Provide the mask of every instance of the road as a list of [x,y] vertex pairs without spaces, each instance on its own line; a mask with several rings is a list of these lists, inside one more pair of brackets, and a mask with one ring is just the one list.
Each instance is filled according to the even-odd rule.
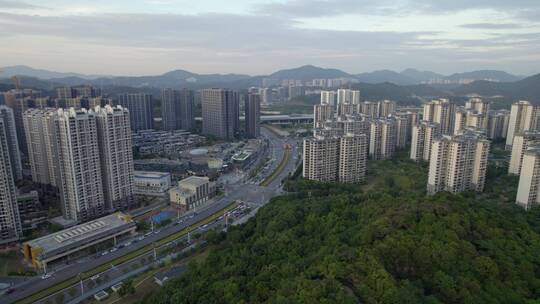
[[[168,236],[177,233],[185,228],[209,217],[227,206],[233,201],[237,200],[252,203],[256,209],[270,201],[271,198],[282,193],[281,182],[287,175],[295,170],[298,162],[298,153],[297,142],[293,139],[280,137],[265,128],[261,128],[262,136],[270,140],[270,154],[273,159],[265,177],[271,174],[278,167],[285,152],[285,145],[289,144],[291,148],[291,156],[285,167],[271,183],[265,187],[254,184],[252,180],[224,185],[224,196],[201,209],[197,210],[197,214],[178,225],[171,225],[160,230],[159,233],[153,234],[129,246],[96,258],[84,259],[67,266],[60,271],[56,272],[49,279],[33,278],[16,287],[14,292],[2,297],[2,303],[12,303],[18,300],[23,299],[40,291],[46,289],[78,275],[91,270],[101,265],[109,263],[117,258],[144,247]],[[138,259],[144,258],[139,257],[126,263],[127,267],[132,263],[139,263]],[[69,291],[65,288],[64,292]]]

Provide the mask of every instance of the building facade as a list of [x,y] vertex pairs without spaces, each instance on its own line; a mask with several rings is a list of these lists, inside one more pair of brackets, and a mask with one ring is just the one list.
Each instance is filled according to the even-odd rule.
[[524,131],[534,131],[538,130],[538,125],[540,121],[538,117],[540,114],[540,107],[532,105],[529,101],[519,101],[512,104],[511,108],[507,134],[506,139],[506,148],[510,151],[513,141],[513,137],[517,134]]
[[371,121],[370,133],[369,155],[371,159],[376,160],[388,159],[392,157],[395,151],[396,145],[396,133],[397,133],[395,120],[391,119],[379,119]]
[[122,94],[118,95],[117,105],[121,105],[123,107],[128,109],[130,114],[130,118],[131,128],[134,131],[152,129],[153,127],[153,102],[152,95],[143,93],[131,93],[127,94]]
[[456,105],[452,103],[447,99],[438,99],[424,104],[423,120],[437,123],[440,125],[441,133],[444,135],[452,135],[455,123],[455,119]]
[[418,125],[413,126],[411,145],[411,149],[410,158],[415,161],[429,161],[431,156],[431,149],[433,140],[437,138],[441,135],[440,131],[439,124],[433,123],[426,121],[421,121]]
[[248,94],[247,98],[245,101],[245,133],[248,138],[258,138],[260,135],[260,110],[261,100],[259,94]]
[[467,191],[471,191],[482,192],[484,188],[490,142],[481,136],[474,133],[467,132],[463,134],[455,136],[444,136],[434,140],[432,144],[427,187],[428,194],[432,195],[438,192],[445,191],[452,193],[457,193]]
[[5,125],[3,120],[0,119],[0,244],[12,243],[22,237],[22,228],[17,203],[15,180],[12,170],[12,165],[10,157],[11,149],[8,145],[8,129]]
[[512,175],[520,175],[522,168],[524,154],[528,149],[532,147],[540,144],[540,132],[534,131],[526,131],[518,133],[514,137],[513,143],[512,145],[511,156],[509,164],[508,173]]
[[230,140],[234,139],[238,131],[239,121],[239,96],[237,92],[224,89],[214,89],[205,89],[201,91],[202,114],[203,122],[203,133],[207,135],[212,135],[223,139]]
[[15,117],[11,108],[2,105],[0,108],[0,118],[3,122],[4,128],[6,135],[6,139],[9,150],[11,166],[12,172],[15,180],[22,180],[23,176],[22,169],[22,165],[19,144],[18,145],[16,126],[15,121]]
[[519,181],[516,199],[516,204],[526,209],[530,209],[531,207],[536,206],[540,203],[540,197],[539,193],[540,185],[540,147],[537,146],[530,148],[524,153],[523,160],[523,164],[520,176]]
[[132,136],[130,126],[130,114],[128,110],[120,106],[112,107],[108,105],[102,108],[97,106],[94,110],[96,118],[96,126],[103,187],[106,206],[107,210],[125,210],[134,207],[136,204],[134,196],[134,170]]

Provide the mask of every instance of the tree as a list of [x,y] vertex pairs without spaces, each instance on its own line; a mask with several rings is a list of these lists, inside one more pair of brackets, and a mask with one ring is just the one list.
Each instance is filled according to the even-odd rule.
[[133,285],[133,281],[130,279],[122,283],[122,285],[118,292],[121,297],[123,297],[129,294],[131,294],[131,295],[135,293],[135,288]]
[[68,291],[68,295],[69,294],[71,298],[75,297],[76,293],[77,295],[77,290],[74,286],[72,289],[71,287]]

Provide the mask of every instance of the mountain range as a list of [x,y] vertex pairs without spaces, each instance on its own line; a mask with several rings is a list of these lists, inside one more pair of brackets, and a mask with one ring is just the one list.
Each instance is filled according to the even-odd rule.
[[151,76],[124,76],[88,75],[73,73],[65,73],[36,69],[25,66],[17,66],[0,68],[0,84],[11,85],[13,81],[8,78],[16,75],[24,86],[45,90],[52,90],[57,87],[64,86],[72,86],[88,84],[103,88],[110,94],[119,90],[159,92],[160,88],[170,87],[175,88],[185,87],[195,89],[209,87],[227,87],[233,89],[245,89],[251,86],[261,86],[264,78],[275,80],[278,84],[283,79],[295,79],[305,81],[316,79],[345,78],[353,79],[358,82],[350,86],[362,89],[362,95],[371,99],[386,98],[401,100],[405,100],[419,96],[463,96],[467,95],[500,96],[510,99],[526,99],[533,101],[540,102],[540,74],[528,77],[513,75],[503,71],[485,70],[444,75],[429,71],[422,71],[410,68],[400,72],[385,70],[376,71],[368,73],[350,74],[340,70],[307,65],[296,68],[281,70],[266,76],[253,76],[241,74],[200,74],[182,70],[174,70],[161,75]]
[[477,80],[489,80],[495,82],[513,82],[525,78],[501,71],[493,70],[484,70],[444,75],[429,71],[420,71],[412,68],[399,72],[388,70],[382,70],[366,73],[352,74],[336,69],[318,67],[311,65],[307,65],[291,69],[286,69],[264,76],[253,76],[242,74],[200,74],[182,70],[174,70],[161,75],[147,76],[122,76],[100,75],[89,75],[74,73],[65,73],[32,68],[27,66],[18,65],[0,68],[0,79],[15,76],[28,76],[66,85],[90,84],[107,86],[111,85],[141,87],[171,87],[187,85],[192,86],[225,83],[243,82],[259,86],[262,78],[270,78],[278,80],[293,79],[308,81],[314,79],[346,78],[355,79],[360,82],[373,84],[389,82],[399,85],[412,85],[424,83],[459,84],[466,81],[471,82]]

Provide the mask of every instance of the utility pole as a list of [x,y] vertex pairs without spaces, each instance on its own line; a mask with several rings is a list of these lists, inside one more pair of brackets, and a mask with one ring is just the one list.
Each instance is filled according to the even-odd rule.
[[188,232],[187,239],[187,243],[190,244],[191,242],[191,235],[189,230]]
[[153,244],[153,250],[154,260],[157,261],[157,254],[155,245],[155,241]]

